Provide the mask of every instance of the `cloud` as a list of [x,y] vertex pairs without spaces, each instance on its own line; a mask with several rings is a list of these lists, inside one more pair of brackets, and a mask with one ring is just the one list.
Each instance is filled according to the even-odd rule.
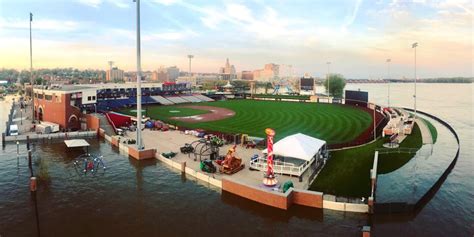
[[168,6],[175,4],[180,2],[180,0],[154,0],[155,3],[157,3]]
[[[37,19],[33,18],[33,28],[36,30],[40,30],[63,31],[74,31],[78,29],[81,25],[81,23],[74,21],[67,20],[45,19]],[[29,29],[29,23],[28,19],[13,18],[0,18],[0,28],[9,29]]]
[[343,27],[343,29],[348,29],[346,28],[352,25],[356,18],[359,11],[360,6],[362,2],[362,0],[357,0],[354,8],[351,15],[348,18],[346,22]]
[[129,8],[130,6],[129,1],[125,0],[84,0],[78,0],[78,2],[84,5],[95,8],[99,8],[104,2],[107,2],[119,8]]
[[102,4],[102,0],[79,0],[78,2],[82,4],[90,7],[97,8]]

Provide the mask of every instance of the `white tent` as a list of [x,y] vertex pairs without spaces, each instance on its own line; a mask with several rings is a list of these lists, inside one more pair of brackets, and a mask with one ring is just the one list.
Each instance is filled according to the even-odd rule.
[[[326,142],[322,140],[305,135],[305,134],[298,133],[293,135],[288,136],[280,140],[273,145],[273,154],[279,156],[290,157],[299,159],[309,161],[319,152],[321,148],[325,146]],[[267,148],[261,152],[267,153]]]

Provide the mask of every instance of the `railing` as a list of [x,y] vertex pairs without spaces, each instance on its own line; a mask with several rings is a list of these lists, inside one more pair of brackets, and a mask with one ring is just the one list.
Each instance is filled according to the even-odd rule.
[[[298,176],[301,176],[307,168],[313,162],[311,161],[306,161],[303,165],[297,166],[296,166],[292,163],[284,162],[276,160],[274,160],[274,165],[273,167],[274,173],[281,174],[286,174]],[[268,159],[259,157],[250,161],[250,168],[262,171],[266,171],[267,169],[267,160]]]
[[397,148],[383,148],[375,150],[379,152],[379,154],[388,154],[399,153],[403,153],[416,154],[417,153],[419,149],[417,148],[408,148],[401,147]]

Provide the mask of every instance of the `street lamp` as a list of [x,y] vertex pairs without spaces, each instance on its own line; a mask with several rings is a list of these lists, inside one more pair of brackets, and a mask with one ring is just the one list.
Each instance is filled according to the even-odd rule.
[[387,59],[386,61],[387,65],[387,69],[388,81],[388,107],[390,107],[390,83],[391,85],[390,76],[390,65],[391,59]]
[[142,114],[141,106],[142,106],[141,102],[142,97],[141,88],[141,56],[140,33],[140,0],[134,0],[135,3],[136,1],[136,31],[137,43],[136,47],[137,53],[137,94],[137,123],[138,127],[137,132],[137,140],[136,142],[138,151],[143,149],[141,136]]
[[326,62],[327,66],[327,87],[328,93],[327,97],[328,99],[328,103],[330,103],[330,74],[329,76],[330,70],[330,66],[331,62]]
[[417,100],[416,96],[417,90],[417,77],[416,60],[416,48],[418,45],[418,43],[416,42],[412,44],[412,48],[414,48],[414,120],[416,120],[417,114]]

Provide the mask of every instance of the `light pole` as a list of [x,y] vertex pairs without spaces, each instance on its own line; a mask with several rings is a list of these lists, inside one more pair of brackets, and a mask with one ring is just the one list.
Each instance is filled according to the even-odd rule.
[[191,62],[194,57],[194,55],[187,55],[187,56],[189,60],[189,77],[190,79],[192,74],[191,71]]
[[330,66],[331,62],[327,62],[326,65],[327,63],[327,87],[328,93],[327,97],[328,99],[328,103],[330,103]]
[[29,24],[30,36],[30,76],[31,92],[32,106],[31,104],[32,112],[32,123],[36,122],[35,121],[35,117],[34,100],[34,82],[33,75],[32,56],[32,25],[33,15],[30,11],[30,20]]
[[142,114],[141,105],[142,107],[141,101],[142,97],[141,90],[141,56],[140,33],[140,0],[134,0],[135,3],[136,1],[136,18],[137,16],[136,23],[137,23],[136,28],[137,46],[136,44],[137,56],[137,110],[137,140],[136,142],[138,151],[143,149],[141,136],[142,136],[141,132],[142,126]]
[[418,45],[418,43],[416,42],[412,44],[412,48],[414,48],[414,120],[416,120],[417,114],[417,100],[416,96],[417,90],[417,77],[416,60],[416,48]]
[[387,59],[386,61],[387,63],[387,67],[388,83],[388,107],[390,107],[390,83],[391,85],[390,76],[390,65],[391,59]]

